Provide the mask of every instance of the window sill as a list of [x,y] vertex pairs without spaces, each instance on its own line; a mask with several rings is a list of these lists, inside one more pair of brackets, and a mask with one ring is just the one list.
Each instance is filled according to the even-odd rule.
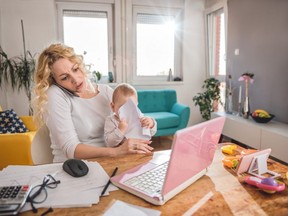
[[184,84],[183,81],[136,81],[132,82],[132,85],[137,86],[144,86],[142,85],[149,86],[167,86],[178,85],[182,85]]
[[[166,81],[162,82],[164,81],[145,82],[147,81],[139,81],[135,82],[135,81],[129,84],[132,84],[130,85],[137,86],[169,86],[182,85],[185,83],[182,81],[169,81],[171,82]],[[106,84],[113,88],[116,87],[116,86],[121,83],[118,83],[114,82],[110,83],[99,82],[99,84]]]

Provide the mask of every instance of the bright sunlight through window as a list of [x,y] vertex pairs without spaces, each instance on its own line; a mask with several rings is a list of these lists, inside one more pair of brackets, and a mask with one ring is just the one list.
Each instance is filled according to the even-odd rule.
[[83,11],[64,11],[63,23],[64,31],[64,43],[74,48],[76,53],[84,56],[84,60],[87,67],[90,71],[100,71],[103,75],[107,75],[109,70],[108,65],[108,30],[107,15],[105,12]]
[[173,16],[169,16],[146,14],[137,14],[136,38],[137,54],[137,68],[136,72],[137,76],[167,76],[170,68],[174,71],[174,40],[175,22]]

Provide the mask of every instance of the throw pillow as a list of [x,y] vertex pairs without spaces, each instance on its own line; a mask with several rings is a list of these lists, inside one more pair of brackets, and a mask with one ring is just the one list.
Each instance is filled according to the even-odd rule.
[[11,110],[7,110],[2,112],[0,112],[0,134],[11,133],[23,133],[29,131],[26,127],[23,122],[18,116],[12,108]]

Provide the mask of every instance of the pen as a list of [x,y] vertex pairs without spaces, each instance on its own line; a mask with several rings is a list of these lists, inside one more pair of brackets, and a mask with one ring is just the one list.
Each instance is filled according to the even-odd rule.
[[[102,197],[105,193],[107,189],[111,182],[110,179],[109,180],[105,186],[101,194]],[[118,169],[118,167],[116,167],[113,172],[111,176],[109,177],[111,178],[115,175]]]

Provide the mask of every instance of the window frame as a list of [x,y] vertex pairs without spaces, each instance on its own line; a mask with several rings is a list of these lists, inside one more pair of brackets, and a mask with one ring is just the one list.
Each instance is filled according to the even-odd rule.
[[[108,28],[107,36],[108,34],[108,69],[107,73],[108,75],[108,71],[112,71],[114,74],[114,80],[116,80],[116,62],[115,58],[114,37],[114,26],[113,22],[114,18],[113,11],[113,5],[111,4],[89,3],[69,2],[56,2],[57,8],[58,30],[58,38],[63,44],[64,42],[64,30],[63,19],[64,11],[67,10],[71,10],[86,11],[84,10],[93,11],[97,11],[106,12],[107,14]],[[106,77],[108,76],[104,76],[102,77]]]
[[[212,59],[210,51],[209,42],[210,38],[209,37],[209,32],[208,27],[209,29],[208,22],[208,16],[213,13],[217,12],[217,11],[222,9],[224,14],[224,18],[225,24],[224,22],[225,34],[225,43],[226,63],[226,70],[227,68],[227,27],[228,13],[227,4],[227,0],[222,0],[222,1],[205,10],[204,15],[205,27],[206,47],[206,76],[209,77],[214,77],[220,81],[221,82],[225,82],[227,74],[223,75],[216,75],[211,73],[211,67],[212,67],[214,62],[213,61],[211,65],[211,59]],[[212,46],[215,46],[215,42],[216,41],[212,42]]]

